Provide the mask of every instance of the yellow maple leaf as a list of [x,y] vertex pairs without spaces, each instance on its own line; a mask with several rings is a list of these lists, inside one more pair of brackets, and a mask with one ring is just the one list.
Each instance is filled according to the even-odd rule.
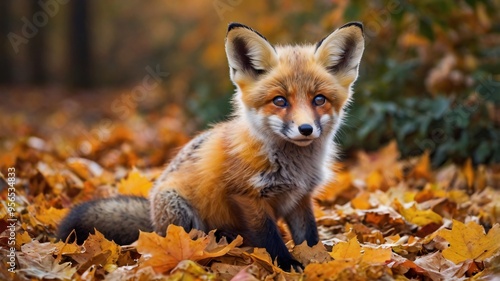
[[383,174],[380,170],[375,170],[370,173],[366,179],[366,182],[367,190],[372,191],[378,190],[382,190],[384,191],[388,189],[388,186]]
[[354,198],[351,202],[352,207],[356,209],[367,210],[371,208],[372,207],[369,201],[370,197],[370,193],[368,192],[362,192]]
[[371,264],[383,263],[388,260],[392,259],[392,252],[390,248],[375,247],[371,247],[365,246],[360,245],[356,237],[352,237],[348,242],[341,242],[337,244],[332,248],[332,252],[329,254],[336,260],[355,260]]
[[348,268],[353,268],[356,264],[356,260],[334,260],[329,262],[320,264],[318,263],[312,263],[306,266],[304,270],[304,274],[306,275],[308,280],[329,280],[326,278],[331,278],[332,276],[336,276],[343,271]]
[[169,271],[178,265],[180,261],[187,260],[197,261],[208,258],[223,256],[232,249],[241,244],[243,240],[240,235],[229,244],[225,243],[225,240],[220,242],[217,247],[214,247],[215,235],[215,231],[211,231],[208,235],[199,238],[195,240],[191,239],[190,235],[184,231],[183,227],[172,225],[168,225],[166,237],[162,237],[155,233],[150,233],[140,232],[136,247],[138,252],[142,255],[141,260],[142,260],[141,267],[151,266],[158,273]]
[[118,185],[118,189],[119,193],[129,195],[135,195],[144,197],[148,196],[150,188],[154,185],[150,180],[141,174],[138,170],[134,168],[129,174],[126,179],[122,179]]
[[362,261],[372,264],[373,263],[384,263],[392,258],[392,252],[391,248],[387,247],[388,248],[378,247],[371,247],[363,246]]
[[467,260],[482,261],[496,254],[500,249],[500,225],[496,224],[489,230],[488,234],[485,234],[484,228],[472,220],[466,224],[456,220],[453,220],[452,230],[442,229],[436,233],[447,241],[450,246],[442,252],[443,256],[456,264]]
[[361,246],[356,238],[352,238],[347,242],[341,242],[337,244],[332,248],[332,252],[330,254],[335,260],[352,259],[357,259],[361,258]]
[[438,214],[431,210],[421,210],[417,209],[416,205],[414,204],[409,208],[404,208],[400,202],[397,199],[393,201],[397,211],[404,217],[406,221],[415,224],[419,226],[424,226],[430,223],[434,223],[441,224],[442,222],[442,217]]
[[58,209],[51,207],[47,209],[40,209],[38,214],[36,214],[36,219],[41,223],[45,225],[49,225],[53,227],[54,228],[56,228],[62,220],[67,214],[69,210],[70,209],[64,208],[66,209]]

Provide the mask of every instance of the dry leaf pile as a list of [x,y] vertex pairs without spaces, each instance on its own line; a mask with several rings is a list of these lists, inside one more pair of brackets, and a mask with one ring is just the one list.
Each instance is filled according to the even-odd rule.
[[[427,153],[417,159],[401,161],[394,142],[377,152],[370,153],[360,152],[355,158],[332,167],[337,173],[336,180],[316,194],[315,214],[322,242],[315,246],[293,245],[284,223],[280,223],[284,238],[294,257],[305,265],[304,272],[285,272],[278,268],[264,249],[240,247],[243,238],[239,237],[229,243],[224,239],[217,241],[213,231],[207,234],[196,231],[186,233],[181,227],[169,226],[166,238],[153,233],[141,233],[138,241],[130,246],[119,246],[98,233],[90,236],[83,245],[69,244],[55,239],[54,235],[58,224],[72,206],[90,199],[125,194],[146,195],[164,165],[174,152],[173,148],[180,146],[188,140],[178,108],[169,108],[165,114],[145,116],[134,113],[125,119],[114,119],[109,127],[98,123],[87,125],[76,122],[82,118],[69,112],[55,111],[39,121],[44,124],[43,129],[34,129],[22,115],[10,116],[8,131],[12,136],[0,138],[0,186],[2,202],[0,209],[0,249],[2,260],[0,271],[0,280],[352,280],[500,280],[500,170],[498,166],[472,166],[470,161],[461,166],[450,164],[436,170],[431,169]],[[9,168],[15,168],[15,201],[8,188],[12,182]],[[74,133],[75,126],[87,134]]]

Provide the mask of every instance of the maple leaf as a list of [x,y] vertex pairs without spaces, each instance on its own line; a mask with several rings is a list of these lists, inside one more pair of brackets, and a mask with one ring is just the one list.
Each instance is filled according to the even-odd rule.
[[54,228],[54,229],[58,226],[60,222],[67,214],[69,210],[70,209],[58,209],[51,207],[47,209],[40,209],[38,214],[36,214],[36,218],[40,223],[44,225],[48,225]]
[[333,260],[321,242],[310,248],[305,240],[303,243],[294,247],[292,251],[292,255],[301,263],[304,265],[307,265],[311,263],[322,263]]
[[21,268],[17,272],[23,275],[39,278],[40,280],[45,279],[53,279],[70,280],[77,270],[77,268],[73,267],[70,262],[63,263],[59,264],[60,260],[53,257],[56,247],[50,243],[41,243],[35,240],[22,246],[21,247],[21,252],[16,255]]
[[358,209],[367,210],[371,208],[372,207],[369,201],[370,197],[370,193],[368,192],[361,192],[357,197],[350,201],[353,208]]
[[218,257],[224,255],[232,249],[242,243],[243,239],[240,235],[227,246],[220,242],[219,247],[212,248],[208,246],[215,240],[215,231],[211,231],[208,235],[192,240],[182,227],[173,225],[168,225],[166,237],[162,237],[155,233],[140,232],[139,238],[136,245],[137,251],[142,255],[141,259],[142,261],[141,266],[152,266],[156,272],[165,272],[169,271],[178,265],[182,260],[191,260],[196,261],[208,258]]
[[387,247],[383,247],[381,246],[377,247],[363,246],[362,249],[363,250],[362,255],[362,261],[371,264],[382,264],[389,260],[391,260],[392,255],[392,251],[391,248]]
[[386,261],[391,259],[392,253],[391,249],[387,247],[385,248],[381,247],[375,248],[376,247],[361,246],[358,241],[356,237],[352,237],[348,242],[341,242],[337,244],[332,248],[332,252],[329,254],[336,260],[356,260],[371,264],[383,263]]
[[305,267],[304,272],[308,280],[329,280],[326,278],[331,278],[332,276],[336,276],[344,270],[349,268],[353,268],[356,264],[356,260],[334,260],[329,262],[321,264],[313,263],[310,264]]
[[121,194],[134,195],[145,197],[148,197],[149,191],[153,185],[153,183],[139,172],[135,167],[129,174],[126,179],[122,179],[118,185],[118,190]]
[[423,155],[420,158],[410,174],[411,177],[418,179],[418,178],[422,178],[428,180],[432,180],[433,176],[431,172],[431,166],[430,155],[429,151],[425,151]]
[[445,258],[457,264],[467,260],[482,261],[495,255],[500,249],[500,229],[500,225],[496,224],[489,230],[488,234],[485,234],[483,227],[473,221],[471,221],[466,224],[456,220],[453,220],[452,230],[442,229],[435,234],[442,237],[449,243],[449,247],[442,252]]
[[452,262],[444,258],[440,251],[417,258],[414,262],[415,264],[426,271],[429,276],[433,280],[456,280],[458,276],[463,276],[468,267],[460,265],[456,265]]
[[396,210],[404,217],[406,221],[419,226],[423,226],[427,225],[431,223],[442,224],[442,217],[438,214],[431,210],[421,210],[417,209],[416,204],[414,204],[409,208],[404,208],[402,204],[395,198],[394,203]]
[[357,259],[361,258],[361,246],[356,238],[352,238],[347,242],[341,242],[335,245],[332,249],[332,251],[330,255],[336,260],[351,259]]
[[115,264],[119,257],[120,251],[120,247],[115,242],[107,240],[97,229],[94,234],[90,234],[83,244],[84,251],[78,252],[75,244],[67,244],[66,246],[60,245],[57,246],[63,254],[69,256],[78,263],[80,267],[79,269],[85,270],[93,264],[101,264],[108,269],[112,269],[111,265]]

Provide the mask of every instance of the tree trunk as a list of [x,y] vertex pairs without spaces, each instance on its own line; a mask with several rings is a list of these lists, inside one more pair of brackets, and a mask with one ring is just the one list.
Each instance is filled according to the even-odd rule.
[[86,0],[73,0],[71,7],[71,26],[70,30],[71,50],[71,60],[72,78],[74,86],[84,88],[92,87],[91,73],[90,75],[91,65],[89,26],[89,2]]

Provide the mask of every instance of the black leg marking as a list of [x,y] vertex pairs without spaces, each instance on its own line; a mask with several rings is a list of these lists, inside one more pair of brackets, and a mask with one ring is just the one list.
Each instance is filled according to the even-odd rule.
[[316,245],[319,241],[318,233],[316,224],[312,208],[312,204],[310,196],[306,196],[299,202],[297,208],[285,217],[285,219],[289,227],[292,234],[293,239],[296,245],[300,245],[303,241],[307,241],[308,246],[312,246]]

